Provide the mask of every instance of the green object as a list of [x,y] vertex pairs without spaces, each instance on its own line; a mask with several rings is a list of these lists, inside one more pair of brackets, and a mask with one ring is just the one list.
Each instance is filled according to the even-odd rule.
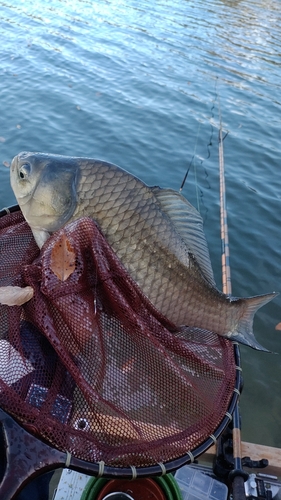
[[[161,477],[152,478],[158,485],[162,490],[167,500],[182,500],[182,496],[178,485],[173,475],[172,474],[168,474]],[[81,500],[95,500],[103,488],[108,482],[107,479],[92,477],[88,482],[85,488],[81,497]]]
[[154,479],[162,489],[166,496],[167,500],[182,500],[182,495],[180,491],[180,489],[177,482],[172,474],[166,474],[166,475],[159,477],[155,477]]
[[81,500],[95,500],[95,499],[101,490],[109,480],[106,479],[94,477],[90,479],[89,480],[85,488],[81,497]]

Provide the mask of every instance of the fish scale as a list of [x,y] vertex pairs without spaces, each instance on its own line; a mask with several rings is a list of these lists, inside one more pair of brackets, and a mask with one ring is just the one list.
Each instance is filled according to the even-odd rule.
[[178,327],[184,325],[214,332],[222,336],[245,344],[257,349],[267,351],[255,339],[252,329],[254,315],[257,309],[275,297],[276,293],[247,298],[228,297],[216,288],[201,216],[193,206],[180,194],[170,189],[148,186],[136,177],[117,166],[100,160],[24,152],[14,158],[11,165],[11,184],[23,214],[32,229],[36,242],[41,247],[51,234],[66,224],[84,216],[91,217],[97,222],[108,241],[127,270],[148,298],[159,311]]

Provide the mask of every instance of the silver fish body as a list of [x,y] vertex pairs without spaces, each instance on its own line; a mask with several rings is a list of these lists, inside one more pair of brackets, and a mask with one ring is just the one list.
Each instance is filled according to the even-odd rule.
[[111,246],[132,277],[156,308],[174,324],[205,329],[260,350],[265,350],[255,339],[252,329],[253,318],[256,310],[274,297],[275,293],[249,298],[236,298],[226,296],[217,289],[214,278],[200,214],[182,195],[170,189],[162,189],[158,187],[149,187],[139,179],[115,165],[94,159],[69,157],[48,154],[22,152],[14,158],[11,165],[11,184],[18,202],[40,248],[51,234],[69,222],[84,216],[89,216],[96,220]]

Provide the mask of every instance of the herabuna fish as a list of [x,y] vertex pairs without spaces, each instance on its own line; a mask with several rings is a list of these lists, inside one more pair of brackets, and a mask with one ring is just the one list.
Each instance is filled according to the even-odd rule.
[[30,226],[37,244],[41,248],[50,235],[70,222],[84,216],[92,217],[98,224],[107,240],[127,270],[154,306],[175,325],[193,327],[210,331],[259,350],[268,351],[256,341],[253,332],[253,319],[256,311],[276,296],[275,292],[269,294],[246,298],[229,297],[218,290],[215,282],[201,216],[195,208],[179,193],[174,190],[148,186],[135,176],[115,165],[100,160],[39,153],[22,152],[13,159],[10,170],[12,188],[25,218]]

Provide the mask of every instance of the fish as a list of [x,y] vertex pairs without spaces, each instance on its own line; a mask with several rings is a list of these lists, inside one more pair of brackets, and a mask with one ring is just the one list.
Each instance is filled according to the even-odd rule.
[[277,292],[245,298],[229,296],[221,292],[216,286],[201,215],[182,194],[172,189],[149,186],[132,174],[116,165],[97,159],[73,157],[35,152],[22,152],[13,158],[10,169],[10,182],[18,203],[40,249],[52,234],[69,223],[85,216],[94,219],[124,267],[156,309],[178,328],[186,326],[213,332],[221,336],[262,351],[269,351],[259,344],[253,333],[253,319],[257,310],[275,297]]

